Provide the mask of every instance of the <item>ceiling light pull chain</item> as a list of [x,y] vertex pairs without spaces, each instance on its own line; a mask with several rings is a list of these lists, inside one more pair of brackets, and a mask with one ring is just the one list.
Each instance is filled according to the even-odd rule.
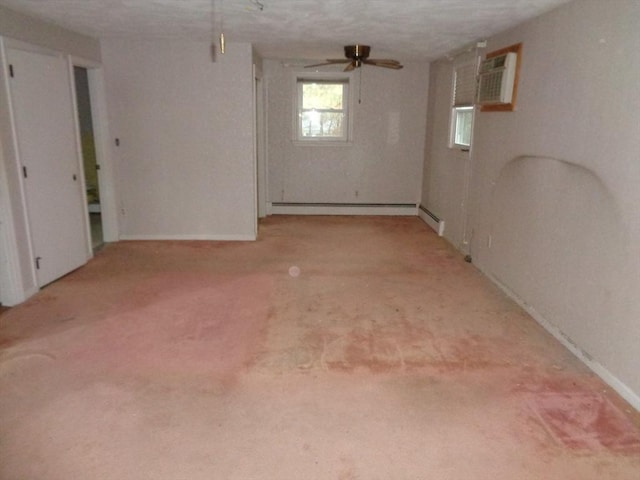
[[219,48],[216,44],[216,0],[211,0],[211,55],[211,59],[214,63],[216,60],[216,50]]
[[224,25],[224,20],[222,12],[223,8],[223,0],[219,0],[220,4],[220,12],[218,16],[219,17],[220,27],[220,33],[219,37],[220,43],[220,50],[221,54],[225,54],[225,46]]
[[226,46],[225,43],[225,38],[223,30],[222,0],[218,0],[218,4],[215,0],[211,0],[211,17],[212,41],[211,50],[214,63],[216,59],[216,53],[219,46],[220,53],[224,55]]

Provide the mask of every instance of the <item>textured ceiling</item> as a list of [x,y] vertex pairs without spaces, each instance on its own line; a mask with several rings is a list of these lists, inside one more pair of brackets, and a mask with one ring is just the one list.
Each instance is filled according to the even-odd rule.
[[227,42],[251,42],[263,57],[284,59],[337,57],[342,55],[342,45],[361,43],[372,45],[372,57],[394,56],[402,60],[431,60],[455,49],[504,30],[567,2],[569,0],[259,0],[130,0],[0,0],[0,5],[43,19],[94,37],[162,37],[207,40],[213,38],[221,23]]

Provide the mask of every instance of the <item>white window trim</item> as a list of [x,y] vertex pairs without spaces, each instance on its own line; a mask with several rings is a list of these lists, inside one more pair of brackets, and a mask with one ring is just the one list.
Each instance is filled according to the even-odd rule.
[[[353,146],[353,113],[354,111],[352,74],[343,72],[310,72],[301,70],[292,73],[292,102],[293,108],[292,123],[292,143],[297,146],[313,147],[322,146],[338,147]],[[346,115],[347,119],[346,132],[346,138],[324,138],[314,137],[302,140],[299,136],[299,104],[300,100],[298,92],[298,85],[299,79],[303,79],[323,81],[345,81],[347,85]]]
[[[452,106],[451,110],[450,121],[450,129],[449,148],[456,149],[465,150],[470,150],[473,139],[473,125],[475,121],[475,114],[476,108],[472,105],[459,105],[457,106]],[[472,119],[470,141],[469,145],[461,144],[456,142],[457,112],[459,109],[462,110],[471,109],[472,115]]]

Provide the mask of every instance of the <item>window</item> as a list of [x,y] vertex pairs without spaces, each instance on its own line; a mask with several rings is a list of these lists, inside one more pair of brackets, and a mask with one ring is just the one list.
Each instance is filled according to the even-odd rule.
[[455,126],[453,130],[452,146],[465,147],[470,147],[471,143],[471,138],[473,119],[474,107],[470,106],[465,106],[461,107],[453,107],[453,122]]
[[297,78],[297,140],[305,142],[347,142],[349,138],[348,98],[349,88],[349,78],[339,79]]
[[469,149],[471,145],[472,132],[474,113],[474,103],[476,79],[475,72],[475,63],[466,63],[455,68],[454,73],[453,104],[451,117],[450,148],[456,148]]

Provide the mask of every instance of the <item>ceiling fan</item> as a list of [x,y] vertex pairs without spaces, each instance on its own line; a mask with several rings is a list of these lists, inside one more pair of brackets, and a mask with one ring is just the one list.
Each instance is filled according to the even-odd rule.
[[351,71],[362,66],[364,64],[387,68],[398,70],[404,68],[397,60],[387,59],[369,59],[370,47],[371,46],[355,44],[356,45],[349,45],[344,47],[344,52],[346,59],[327,59],[326,62],[322,63],[304,66],[306,68],[310,68],[331,65],[348,63],[344,70],[346,72]]

